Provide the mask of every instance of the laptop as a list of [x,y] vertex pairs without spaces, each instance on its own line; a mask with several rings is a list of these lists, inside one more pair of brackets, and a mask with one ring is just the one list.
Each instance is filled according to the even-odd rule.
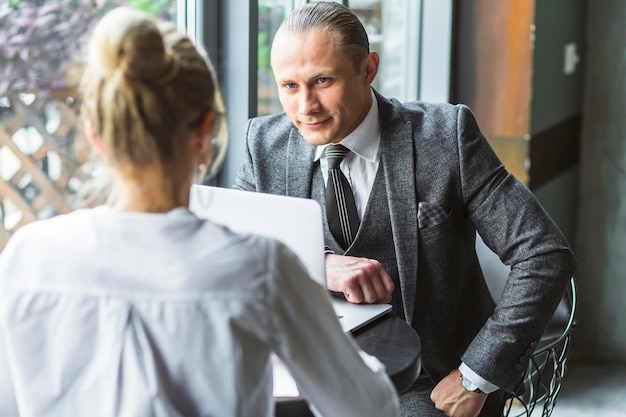
[[[237,232],[250,233],[274,238],[284,243],[299,257],[313,279],[326,288],[323,224],[321,206],[315,200],[231,189],[227,188],[194,184],[191,188],[190,203],[190,210],[199,217],[209,219],[217,223],[225,225]],[[391,311],[391,304],[354,304],[335,297],[331,297],[335,312],[345,332],[353,332]]]

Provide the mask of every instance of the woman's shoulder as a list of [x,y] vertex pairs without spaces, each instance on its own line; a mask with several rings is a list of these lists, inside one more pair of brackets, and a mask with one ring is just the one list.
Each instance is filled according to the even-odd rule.
[[27,224],[17,229],[11,237],[9,242],[22,243],[27,242],[32,240],[39,241],[49,236],[56,238],[61,238],[68,235],[73,230],[80,230],[80,225],[89,221],[94,215],[94,209],[79,209],[68,213],[60,214],[53,217],[37,220]]

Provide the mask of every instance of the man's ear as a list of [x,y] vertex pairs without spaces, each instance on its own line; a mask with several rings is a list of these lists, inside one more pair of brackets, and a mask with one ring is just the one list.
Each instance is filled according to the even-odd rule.
[[106,154],[103,144],[94,132],[90,121],[85,120],[83,125],[84,131],[85,136],[89,142],[98,152],[101,156],[105,156]]
[[366,82],[371,85],[376,77],[379,66],[379,55],[375,52],[371,52],[363,59],[363,69]]

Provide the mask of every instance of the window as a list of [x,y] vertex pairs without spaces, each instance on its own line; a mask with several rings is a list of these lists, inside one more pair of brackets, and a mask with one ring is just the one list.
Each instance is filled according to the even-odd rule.
[[258,14],[258,50],[257,54],[258,64],[258,98],[257,111],[258,115],[264,115],[282,112],[281,104],[278,99],[278,94],[272,71],[270,65],[270,52],[272,41],[278,27],[283,20],[293,9],[293,1],[289,0],[259,0],[258,5],[259,9]]
[[32,1],[10,0],[0,3],[0,251],[4,247],[11,234],[19,227],[34,220],[68,212],[80,206],[78,191],[90,177],[93,167],[89,162],[90,147],[82,137],[82,125],[78,119],[79,100],[77,89],[79,74],[77,60],[84,52],[90,29],[105,12],[120,4],[137,7],[162,18],[176,20],[178,2],[174,0],[145,1],[139,0],[118,1],[112,0],[47,0]]

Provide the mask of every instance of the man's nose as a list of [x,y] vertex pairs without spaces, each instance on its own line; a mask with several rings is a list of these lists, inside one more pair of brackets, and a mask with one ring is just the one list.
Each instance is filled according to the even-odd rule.
[[309,115],[314,113],[318,111],[319,107],[319,101],[316,95],[312,90],[308,89],[302,89],[298,98],[298,108],[299,114],[304,115]]

